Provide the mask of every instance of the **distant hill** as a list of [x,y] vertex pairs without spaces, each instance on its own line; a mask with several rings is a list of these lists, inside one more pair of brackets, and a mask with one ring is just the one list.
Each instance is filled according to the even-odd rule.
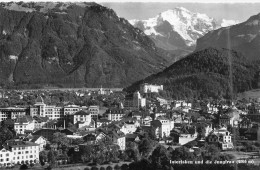
[[0,3],[0,86],[4,87],[10,84],[19,87],[30,88],[34,85],[38,86],[79,87],[125,87],[152,74],[156,73],[164,69],[174,60],[174,56],[163,50],[156,47],[153,41],[149,38],[140,30],[132,26],[127,20],[118,17],[113,10],[94,3],[87,3],[33,2],[29,3],[19,2],[10,2],[6,3]]
[[219,48],[226,48],[235,50],[242,53],[245,57],[251,60],[259,60],[260,58],[260,31],[259,33],[260,27],[260,14],[259,14],[252,16],[246,21],[242,23],[235,25],[218,29],[219,30],[212,31],[208,33],[204,36],[198,39],[196,49],[198,51],[208,47]]
[[141,83],[163,84],[166,91],[175,99],[194,98],[206,98],[210,97],[217,98],[229,98],[235,95],[239,92],[242,92],[257,87],[258,71],[258,67],[249,61],[239,53],[233,50],[223,49],[208,48],[203,50],[195,52],[180,60],[170,66],[161,72],[155,74],[135,83],[124,90],[130,92],[138,90]]

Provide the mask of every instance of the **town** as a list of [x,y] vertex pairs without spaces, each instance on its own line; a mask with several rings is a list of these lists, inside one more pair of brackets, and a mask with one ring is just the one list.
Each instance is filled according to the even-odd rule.
[[[184,165],[171,163],[186,161],[202,161],[203,166],[214,166],[211,164],[207,165],[207,161],[225,161],[232,162],[241,161],[241,165],[247,165],[250,161],[252,166],[259,164],[260,146],[260,103],[258,99],[224,100],[215,100],[211,99],[203,100],[173,100],[167,94],[162,85],[156,85],[144,83],[140,86],[139,90],[131,94],[122,91],[102,88],[89,90],[80,89],[56,90],[0,90],[0,119],[1,123],[0,132],[1,139],[0,164],[2,168],[12,168],[17,167],[21,169],[31,168],[35,169],[45,168],[50,169],[59,167],[64,168],[72,168],[78,166],[84,169],[164,169],[179,169]],[[226,170],[235,164],[227,164]]]

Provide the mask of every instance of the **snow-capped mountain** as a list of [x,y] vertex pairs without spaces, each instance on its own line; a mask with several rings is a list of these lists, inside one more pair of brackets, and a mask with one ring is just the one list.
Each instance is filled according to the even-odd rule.
[[236,23],[236,21],[228,20],[223,20],[221,23],[205,14],[198,13],[194,13],[182,7],[178,7],[171,10],[168,10],[159,14],[155,17],[147,20],[130,20],[129,22],[136,27],[142,30],[154,40],[159,47],[166,49],[174,49],[179,48],[190,49],[194,49],[196,44],[196,40],[204,35],[210,31],[214,30],[223,26],[228,26],[232,24]]

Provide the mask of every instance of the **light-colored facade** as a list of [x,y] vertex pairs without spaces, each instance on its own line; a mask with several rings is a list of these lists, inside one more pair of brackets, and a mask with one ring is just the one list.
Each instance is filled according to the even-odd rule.
[[153,125],[156,129],[155,132],[156,136],[160,138],[164,137],[168,137],[170,135],[170,131],[174,128],[174,121],[166,118],[164,117],[159,117],[154,121],[152,121],[152,127]]
[[15,130],[17,134],[25,134],[26,129],[27,130],[32,131],[35,129],[35,120],[30,116],[23,116],[18,118],[17,118],[14,124],[14,130]]
[[106,116],[108,120],[113,121],[120,121],[125,114],[124,109],[116,108],[110,108],[112,109],[108,109],[106,113]]
[[140,126],[140,123],[136,121],[134,122],[125,122],[122,128],[121,129],[121,130],[124,134],[133,133],[138,129],[136,128]]
[[157,93],[161,90],[163,90],[163,85],[154,85],[145,83],[141,85],[140,88],[140,92],[143,93],[153,93],[153,92]]
[[7,119],[15,119],[20,116],[26,115],[26,110],[28,109],[24,108],[10,107],[6,107],[8,108],[0,108],[0,121],[3,121]]
[[8,141],[4,148],[3,147],[0,151],[0,164],[3,166],[5,166],[13,164],[31,163],[35,163],[39,161],[39,145],[32,142],[18,141]]
[[90,124],[91,122],[91,115],[89,111],[82,111],[84,110],[77,112],[73,115],[73,124],[76,124],[78,122],[83,122],[84,124],[84,126],[86,126]]

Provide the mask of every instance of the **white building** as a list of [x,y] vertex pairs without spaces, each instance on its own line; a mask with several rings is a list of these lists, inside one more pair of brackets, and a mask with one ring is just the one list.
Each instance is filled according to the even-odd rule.
[[35,163],[39,161],[39,145],[32,142],[10,140],[6,142],[0,151],[0,163],[3,167],[4,166],[15,164]]
[[24,108],[12,107],[8,107],[6,108],[0,108],[0,121],[3,121],[7,119],[15,119],[20,116],[25,115],[26,115],[26,110],[28,109]]
[[24,116],[18,117],[15,121],[14,126],[14,130],[15,130],[17,134],[25,134],[25,132],[26,130],[31,131],[33,131],[35,128],[35,120],[30,116],[26,115]]
[[47,139],[42,136],[34,135],[32,139],[29,141],[35,143],[39,145],[39,152],[43,150],[44,150],[45,147],[47,143]]
[[81,110],[80,106],[74,105],[66,105],[68,106],[64,106],[64,115],[72,115],[80,110]]
[[91,122],[91,115],[89,111],[84,111],[83,110],[76,112],[73,116],[73,124],[76,124],[78,122],[83,122],[84,124],[84,126],[88,126]]
[[140,88],[140,92],[143,93],[153,93],[153,92],[157,93],[160,91],[158,90],[163,90],[163,85],[154,85],[145,83],[141,85]]
[[170,135],[170,131],[174,128],[174,121],[172,120],[170,120],[164,117],[158,117],[157,119],[151,122],[151,125],[156,128],[155,132],[156,136],[160,138],[164,137],[168,137]]
[[121,130],[124,134],[133,133],[138,129],[136,128],[140,126],[140,123],[136,121],[132,121],[134,122],[125,122],[122,128],[121,129]]
[[125,110],[120,108],[110,108],[110,110],[109,108],[105,114],[108,120],[113,121],[120,121],[125,114]]

